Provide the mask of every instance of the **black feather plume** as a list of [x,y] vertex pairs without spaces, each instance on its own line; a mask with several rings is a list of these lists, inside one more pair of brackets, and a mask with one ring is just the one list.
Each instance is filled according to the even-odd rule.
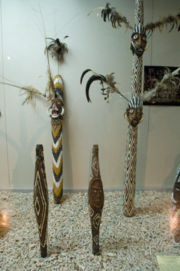
[[95,81],[100,81],[102,84],[102,82],[106,82],[106,77],[103,77],[105,76],[98,74],[100,75],[92,75],[88,80],[86,86],[86,97],[88,102],[91,102],[89,95],[89,91],[91,84]]
[[108,2],[103,10],[102,8],[101,14],[101,18],[102,17],[104,22],[109,21],[111,22],[113,28],[121,27],[121,24],[125,24],[128,29],[133,29],[133,28],[128,21],[126,17],[122,16],[118,13],[114,7],[110,7],[110,5]]
[[87,72],[92,71],[91,69],[88,69],[84,70],[80,78],[80,84],[82,84],[82,81],[84,77]]

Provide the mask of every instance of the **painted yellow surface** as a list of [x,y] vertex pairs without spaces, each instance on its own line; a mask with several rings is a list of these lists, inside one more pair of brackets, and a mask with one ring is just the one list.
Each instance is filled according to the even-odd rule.
[[63,160],[61,156],[60,164],[59,164],[57,168],[54,163],[53,163],[52,167],[53,165],[53,170],[57,176],[59,175],[62,170],[63,162]]
[[62,124],[60,120],[59,119],[58,126],[56,123],[54,126],[52,122],[52,133],[54,138],[57,137],[58,134],[61,128]]
[[157,258],[157,260],[159,265],[160,271],[180,271],[180,256],[162,256],[158,255]]

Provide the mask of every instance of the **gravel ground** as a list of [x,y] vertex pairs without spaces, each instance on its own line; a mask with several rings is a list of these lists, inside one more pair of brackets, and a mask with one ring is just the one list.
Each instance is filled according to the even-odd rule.
[[123,215],[122,204],[123,206],[123,196],[121,191],[111,192],[105,192],[105,200],[100,231],[100,236],[101,256],[93,256],[91,250],[91,238],[90,221],[88,212],[87,197],[87,193],[83,192],[77,193],[66,193],[64,196],[64,201],[62,205],[54,205],[52,198],[52,192],[49,193],[48,243],[48,258],[40,258],[39,239],[33,205],[33,192],[26,193],[1,191],[0,198],[0,211],[7,210],[10,223],[9,232],[4,236],[0,238],[0,271],[36,271],[40,270],[45,271],[53,271],[57,270],[66,271],[80,270],[93,271],[107,270],[109,271],[130,270],[134,271],[159,270],[157,262],[156,255],[180,255],[180,245],[175,243],[170,229],[170,213],[171,207],[170,192],[140,191],[136,191],[136,215],[130,218]]

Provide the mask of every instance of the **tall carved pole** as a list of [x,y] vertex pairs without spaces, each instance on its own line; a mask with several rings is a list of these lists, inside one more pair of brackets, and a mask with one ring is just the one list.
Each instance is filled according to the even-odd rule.
[[33,197],[34,209],[38,226],[39,235],[40,239],[40,245],[41,257],[46,257],[47,255],[47,234],[48,214],[48,190],[46,178],[45,167],[44,162],[43,145],[37,145],[36,148],[36,161],[35,168],[34,189],[34,199]]
[[103,186],[100,174],[98,151],[99,153],[98,145],[93,145],[92,155],[91,172],[91,178],[89,184],[88,194],[89,200],[88,199],[89,207],[89,211],[91,224],[92,236],[92,251],[94,255],[98,255],[99,253],[99,232],[101,220],[102,211],[104,203],[104,197]]
[[64,89],[62,83],[62,79],[60,75],[56,75],[54,78],[55,97],[56,98],[52,100],[51,111],[51,127],[53,142],[52,147],[53,161],[52,165],[53,171],[53,187],[54,203],[59,204],[62,202],[63,192],[63,159],[62,138],[62,122],[64,114],[64,108],[63,95]]
[[132,70],[133,74],[132,89],[132,96],[131,100],[128,105],[128,107],[126,111],[126,115],[129,123],[128,132],[127,154],[126,159],[127,159],[126,164],[125,188],[124,195],[124,215],[129,216],[134,216],[134,199],[135,195],[136,175],[137,146],[138,126],[137,126],[141,120],[142,116],[142,103],[141,99],[142,81],[142,73],[143,55],[146,45],[146,33],[143,24],[144,15],[143,0],[135,0],[136,7],[135,8],[135,26],[131,38],[131,48],[133,55],[133,66]]

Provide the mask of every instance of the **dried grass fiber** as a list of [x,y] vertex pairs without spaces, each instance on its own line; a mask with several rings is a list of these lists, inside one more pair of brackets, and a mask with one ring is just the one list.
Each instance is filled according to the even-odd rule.
[[11,227],[9,231],[4,237],[0,239],[0,271],[9,271],[53,271],[57,270],[66,271],[80,270],[93,271],[106,270],[110,271],[119,270],[130,271],[150,270],[154,271],[159,270],[156,255],[180,255],[180,245],[173,242],[173,237],[170,231],[169,224],[170,211],[171,207],[170,192],[140,191],[136,192],[136,215],[130,218],[124,216],[122,211],[123,199],[123,194],[121,191],[109,192],[105,192],[105,203],[103,211],[100,238],[101,256],[93,256],[91,250],[91,235],[87,201],[87,193],[83,192],[65,194],[63,205],[54,205],[52,193],[49,193],[49,211],[48,234],[49,238],[48,251],[48,258],[40,258],[39,239],[33,207],[33,193],[22,193],[1,191],[0,198],[0,210],[4,209],[8,210]]

